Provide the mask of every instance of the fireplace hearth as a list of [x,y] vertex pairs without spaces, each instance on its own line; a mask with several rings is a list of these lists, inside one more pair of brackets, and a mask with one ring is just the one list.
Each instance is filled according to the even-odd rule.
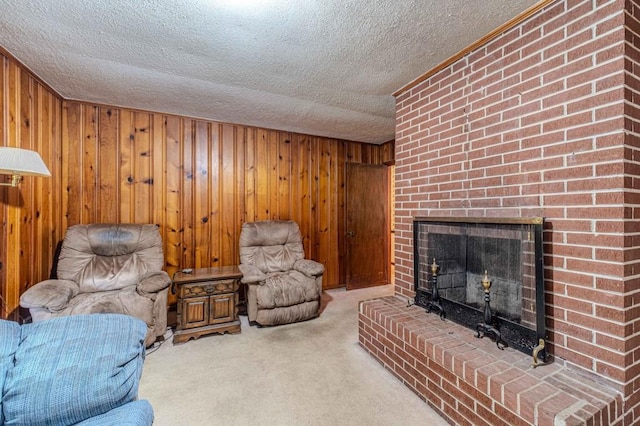
[[420,217],[414,219],[414,256],[416,304],[447,319],[468,327],[480,338],[486,336],[495,340],[499,349],[508,346],[533,356],[535,366],[539,360],[546,361],[544,346],[546,336],[544,314],[544,300],[542,250],[542,218],[521,219],[517,218],[438,218]]

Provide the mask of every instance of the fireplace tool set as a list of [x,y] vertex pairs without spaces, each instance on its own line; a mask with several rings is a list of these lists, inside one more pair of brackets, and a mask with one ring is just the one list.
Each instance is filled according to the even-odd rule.
[[[490,295],[491,281],[488,276],[488,271],[485,269],[484,276],[481,282],[484,293],[484,299],[483,322],[478,324],[476,328],[476,338],[482,338],[488,333],[493,333],[496,338],[496,345],[498,349],[503,350],[507,343],[502,340],[502,335],[500,331],[496,326],[490,306]],[[433,262],[430,266],[432,279],[431,292],[431,297],[426,306],[426,311],[430,314],[435,308],[439,313],[440,319],[444,320],[447,316],[439,294],[437,280],[439,267],[434,257]]]
[[504,349],[505,344],[502,340],[501,332],[494,326],[493,317],[490,306],[490,296],[491,280],[489,279],[487,270],[485,270],[484,277],[481,281],[484,293],[484,307],[483,316],[484,322],[478,324],[476,329],[477,331],[476,338],[482,338],[487,333],[493,333],[496,337],[496,345],[500,351]]
[[546,341],[542,235],[544,218],[467,218],[415,217],[413,231],[415,303],[430,313],[437,313],[441,320],[450,320],[471,329],[476,338],[490,337],[500,351],[508,347],[533,356],[533,367],[547,362]]
[[432,277],[431,298],[426,307],[427,312],[431,313],[433,308],[439,310],[440,319],[444,321],[446,314],[440,298],[437,283],[437,275],[439,267],[436,263],[435,257],[431,266]]

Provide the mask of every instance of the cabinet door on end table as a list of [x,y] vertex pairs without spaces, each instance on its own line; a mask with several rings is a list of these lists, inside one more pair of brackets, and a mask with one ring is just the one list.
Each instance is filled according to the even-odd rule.
[[210,315],[209,324],[214,324],[227,322],[235,320],[235,308],[236,302],[234,292],[229,294],[224,294],[211,296],[210,301]]
[[180,304],[182,321],[182,327],[186,329],[188,328],[201,327],[209,324],[210,306],[210,297],[207,296],[203,297],[194,297],[181,301]]

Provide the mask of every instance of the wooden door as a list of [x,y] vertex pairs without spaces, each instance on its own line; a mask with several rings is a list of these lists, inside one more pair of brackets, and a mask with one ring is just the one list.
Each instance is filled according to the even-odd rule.
[[347,163],[346,208],[347,213],[346,224],[346,283],[347,289],[354,289],[386,284],[389,282],[389,190],[387,166],[363,164]]

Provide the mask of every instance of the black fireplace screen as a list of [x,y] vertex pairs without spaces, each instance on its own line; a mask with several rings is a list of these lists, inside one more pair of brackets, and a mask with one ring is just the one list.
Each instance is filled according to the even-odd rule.
[[[416,304],[432,310],[435,304],[441,316],[476,330],[485,326],[494,329],[496,340],[502,340],[502,344],[509,346],[529,354],[535,353],[539,359],[546,360],[545,350],[539,347],[541,339],[545,339],[542,239],[542,218],[519,219],[465,218],[414,218],[414,268]],[[487,301],[490,309],[489,319],[485,313]],[[490,282],[488,290],[483,287],[483,280]],[[438,291],[433,290],[434,282]]]

